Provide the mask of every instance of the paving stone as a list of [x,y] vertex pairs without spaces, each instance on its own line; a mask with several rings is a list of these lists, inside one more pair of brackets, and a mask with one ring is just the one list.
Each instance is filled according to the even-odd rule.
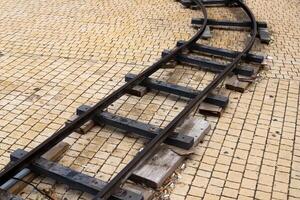
[[[189,39],[196,31],[190,27],[190,18],[200,15],[199,11],[182,8],[178,2],[157,0],[146,3],[139,1],[123,1],[117,0],[102,2],[91,0],[84,3],[70,0],[37,2],[33,0],[22,1],[2,0],[0,4],[1,19],[0,24],[0,50],[3,55],[0,60],[0,169],[9,162],[9,153],[18,148],[32,149],[56,131],[71,117],[78,105],[95,103],[123,84],[124,75],[129,72],[136,74],[160,58],[161,50],[175,47],[176,41]],[[299,83],[300,79],[299,40],[299,29],[285,27],[299,27],[298,12],[299,8],[297,0],[286,2],[275,0],[271,2],[254,0],[247,2],[257,19],[267,21],[273,38],[269,45],[255,44],[251,51],[267,55],[265,66],[243,94],[230,91],[230,101],[221,118],[206,117],[213,129],[204,138],[203,143],[195,148],[195,154],[189,157],[182,181],[186,185],[176,184],[170,199],[228,199],[238,191],[238,199],[270,198],[279,199],[299,199],[299,193],[299,127]],[[74,133],[66,139],[71,145],[71,151],[60,162],[71,167],[107,180],[128,163],[136,153],[147,142],[143,139],[126,137],[121,131],[108,127],[92,127],[85,136]],[[157,92],[148,92],[139,98],[126,95],[109,107],[109,111],[159,126],[164,126],[174,118],[186,104],[186,100]],[[215,74],[188,68],[184,66],[169,65],[166,69],[157,71],[152,77],[201,90],[214,78]],[[219,30],[214,29],[213,38],[202,42],[214,46],[239,50],[243,47],[248,36],[247,32]],[[223,19],[236,19],[239,14],[235,9],[223,8],[211,8],[208,10],[210,18]],[[58,199],[80,199],[81,193],[55,186]],[[28,187],[21,196],[26,199],[36,199],[40,197]],[[47,188],[44,178],[34,181],[40,189]],[[220,193],[219,182],[214,179],[223,180],[225,188]],[[204,118],[198,113],[194,113],[197,117]]]

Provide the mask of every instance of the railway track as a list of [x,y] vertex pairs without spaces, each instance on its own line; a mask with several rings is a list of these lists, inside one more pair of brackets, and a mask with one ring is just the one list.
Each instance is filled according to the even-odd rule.
[[[44,154],[67,137],[73,132],[90,120],[99,121],[102,123],[107,124],[139,134],[150,139],[149,143],[110,181],[106,184],[98,191],[93,191],[94,199],[100,200],[109,199],[119,199],[121,186],[132,174],[134,170],[152,156],[160,145],[165,142],[186,149],[193,147],[193,139],[186,137],[180,138],[174,134],[175,129],[203,102],[208,102],[215,105],[223,107],[227,105],[228,101],[225,97],[213,95],[213,91],[224,81],[226,77],[232,73],[244,77],[252,77],[256,73],[252,68],[241,66],[239,61],[244,60],[249,62],[262,63],[264,57],[249,53],[258,35],[263,39],[266,38],[266,25],[257,22],[251,10],[241,0],[185,0],[181,2],[184,6],[196,8],[203,13],[204,18],[191,21],[199,27],[197,32],[189,41],[179,41],[173,50],[164,52],[162,58],[149,67],[138,75],[127,74],[125,84],[100,101],[92,107],[81,107],[78,113],[78,117],[50,137],[35,148],[10,164],[0,173],[0,185],[4,185],[20,172],[34,163]],[[161,129],[154,128],[149,125],[142,124],[136,121],[123,118],[103,111],[110,105],[138,85],[146,86],[148,88],[182,96],[190,99],[186,106],[165,128]],[[217,75],[202,91],[198,91],[172,84],[166,83],[150,78],[153,73],[169,64],[174,62],[188,64],[199,68],[217,73]],[[241,52],[211,47],[201,44],[201,40],[207,32],[209,25],[220,26],[230,26],[248,28],[250,35],[245,46]],[[207,15],[206,6],[216,4],[229,5],[238,7],[244,11],[248,18],[247,22],[222,22],[209,19]],[[192,57],[191,53],[199,52],[215,56],[225,57],[231,61],[226,64],[221,64],[211,60]],[[131,194],[122,199],[143,199],[139,196],[135,196]]]

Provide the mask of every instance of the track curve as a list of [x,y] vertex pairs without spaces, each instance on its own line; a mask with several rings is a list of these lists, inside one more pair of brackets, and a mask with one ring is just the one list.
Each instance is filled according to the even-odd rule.
[[[203,13],[204,19],[202,26],[190,40],[182,46],[174,48],[169,55],[163,57],[147,69],[100,101],[71,123],[59,130],[50,137],[27,154],[21,159],[16,162],[5,169],[0,174],[0,185],[4,184],[7,181],[30,163],[45,153],[68,136],[75,130],[91,119],[96,112],[104,110],[108,106],[123,95],[130,89],[139,84],[154,73],[164,65],[171,61],[177,55],[188,49],[199,40],[203,34],[207,24],[207,11],[201,0],[193,0]],[[189,103],[159,134],[146,145],[144,149],[137,154],[122,171],[110,181],[95,197],[95,199],[108,199],[131,174],[135,168],[142,164],[147,158],[151,157],[157,148],[192,111],[195,108],[204,100],[211,91],[217,87],[236,66],[245,54],[246,55],[250,51],[255,41],[257,33],[257,23],[255,17],[249,8],[240,0],[233,1],[240,7],[241,7],[251,21],[251,36],[243,51],[236,56],[217,77],[194,98]]]
[[13,164],[0,173],[0,185],[4,184],[7,181],[12,177],[19,171],[24,168],[25,164],[32,162],[36,158],[44,154],[45,153],[65,138],[75,130],[92,118],[93,114],[98,111],[104,109],[113,102],[121,96],[125,94],[127,90],[137,85],[159,69],[163,65],[172,60],[175,56],[179,54],[190,46],[194,43],[198,41],[204,32],[206,26],[207,20],[207,13],[205,8],[203,4],[198,0],[194,1],[200,6],[206,20],[201,28],[186,44],[176,48],[172,51],[170,55],[164,57],[159,60],[154,64],[141,73],[135,78],[125,84],[105,98],[92,107],[85,113],[68,125],[56,132],[50,137],[27,154],[24,157]]
[[[253,14],[249,8],[239,0],[237,2],[247,14],[251,21],[251,36],[250,41],[246,45],[245,49],[239,54],[236,57],[225,69],[222,73],[217,76],[200,94],[190,102],[188,106],[175,117],[163,131],[155,138],[140,152],[134,158],[120,173],[107,184],[105,188],[99,192],[95,198],[97,200],[108,199],[119,186],[122,182],[128,178],[136,167],[143,161],[150,157],[153,153],[158,147],[174,130],[179,123],[196,107],[201,103],[212,90],[216,88],[221,81],[234,69],[237,63],[241,60],[243,56],[250,51],[255,41],[256,36],[257,32],[257,25],[256,20]],[[200,30],[193,38],[189,40],[188,44],[186,44],[182,50],[187,47],[198,41],[203,33],[207,23],[207,13],[205,8],[201,1],[197,0],[193,0],[200,8],[204,13],[204,21],[203,25]],[[178,49],[176,52],[177,53],[181,52]],[[173,56],[175,55],[173,50]]]

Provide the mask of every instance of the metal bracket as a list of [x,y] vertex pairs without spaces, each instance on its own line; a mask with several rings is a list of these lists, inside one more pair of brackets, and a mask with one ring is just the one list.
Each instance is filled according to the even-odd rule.
[[[102,181],[71,169],[63,166],[57,163],[47,160],[43,158],[38,158],[35,162],[31,163],[28,167],[32,172],[51,178],[61,183],[68,185],[69,187],[95,195],[107,184]],[[143,200],[143,195],[135,193],[128,190],[120,189],[117,193],[110,197],[111,200]],[[16,161],[20,159],[28,153],[24,150],[18,149],[11,154],[11,160],[12,162]]]
[[[191,55],[186,55],[180,54],[182,55],[177,55],[175,58],[175,60],[181,63],[183,63],[187,65],[201,69],[203,69],[214,72],[219,73],[220,73],[225,69],[227,65],[226,64],[222,64],[214,61],[202,58],[197,56],[198,57]],[[252,67],[244,66],[238,66],[232,71],[236,74],[238,74],[246,76],[252,76],[254,72],[254,70]],[[166,50],[164,52],[163,50],[162,56],[166,56],[166,55],[170,54],[170,51]]]
[[209,26],[206,26],[205,30],[201,38],[206,39],[212,38],[212,35],[211,30]]
[[[206,6],[236,6],[236,1],[234,0],[202,0],[202,3]],[[188,8],[190,8],[196,6],[196,4],[191,0],[181,0],[180,3],[184,6]]]
[[[239,54],[242,52],[236,51],[220,48],[218,48],[201,44],[200,44],[195,43],[191,45],[190,50],[194,52],[198,52],[208,54],[215,56],[225,57],[230,58],[234,58]],[[264,56],[254,54],[250,53],[245,54],[242,59],[248,62],[252,62],[256,63],[261,64],[264,62]],[[186,41],[178,41],[177,44],[178,47],[183,45],[186,44]]]
[[[123,117],[107,112],[99,112],[93,117],[93,121],[98,124],[105,124],[124,130],[129,133],[134,133],[140,136],[144,137],[148,139],[152,139],[158,135],[162,129],[152,125],[144,123],[138,121]],[[176,133],[174,132],[172,135],[165,140],[165,143],[171,145],[181,148],[185,149],[189,149],[193,146],[194,142],[194,138],[182,134]],[[81,115],[85,112],[90,108],[90,106],[84,105],[83,105],[78,108],[77,109],[77,115]]]
[[[142,83],[139,84],[142,86],[149,88],[149,89],[161,91],[180,96],[188,98],[195,98],[201,91],[193,89],[189,87],[185,87],[178,85],[150,78],[146,78]],[[210,94],[205,98],[204,102],[218,106],[223,107],[223,108],[227,106],[230,98],[216,94]],[[127,82],[131,80],[137,76],[133,74],[127,74],[125,77],[125,81]]]

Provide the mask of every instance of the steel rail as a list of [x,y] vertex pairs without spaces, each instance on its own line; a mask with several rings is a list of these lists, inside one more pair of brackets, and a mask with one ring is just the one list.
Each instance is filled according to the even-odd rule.
[[[155,151],[172,132],[176,127],[179,124],[189,115],[191,111],[199,105],[213,89],[215,89],[236,66],[245,54],[249,53],[254,43],[257,32],[257,25],[256,20],[253,14],[249,8],[243,3],[239,0],[235,1],[245,12],[251,20],[251,37],[244,50],[235,57],[231,64],[226,67],[222,73],[221,73],[198,95],[169,123],[161,132],[160,134],[150,141],[150,143],[145,146],[143,150],[138,153],[113,179],[95,196],[94,200],[105,200],[109,198],[114,192],[132,173],[140,164],[155,153]],[[203,5],[197,0],[192,0],[201,6]],[[207,21],[207,17],[205,23],[205,25]],[[204,15],[207,16],[206,12]]]
[[[144,71],[142,72],[133,79],[122,86],[100,101],[95,105],[88,110],[82,115],[80,116],[71,123],[65,126],[56,132],[51,136],[32,150],[21,159],[10,165],[0,172],[0,186],[7,182],[13,177],[20,171],[25,168],[37,158],[41,156],[52,148],[68,136],[74,131],[85,123],[92,118],[94,114],[98,112],[103,110],[123,95],[130,89],[135,86],[139,84],[154,73],[164,65],[168,62],[172,60],[173,58],[184,50],[187,49],[201,37],[205,29],[206,21],[201,28],[184,46],[178,47],[171,51],[171,54],[160,59],[155,63]],[[193,0],[198,2],[200,0]],[[204,8],[204,13],[206,13]]]

